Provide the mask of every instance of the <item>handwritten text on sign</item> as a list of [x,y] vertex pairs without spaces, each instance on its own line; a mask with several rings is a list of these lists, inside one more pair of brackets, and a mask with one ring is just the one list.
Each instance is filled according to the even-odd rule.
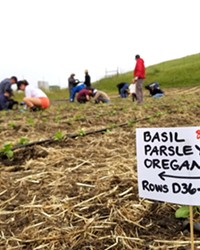
[[187,205],[200,205],[200,127],[186,127],[184,128],[140,128],[136,129],[137,162],[138,170],[138,174],[139,196],[145,198]]

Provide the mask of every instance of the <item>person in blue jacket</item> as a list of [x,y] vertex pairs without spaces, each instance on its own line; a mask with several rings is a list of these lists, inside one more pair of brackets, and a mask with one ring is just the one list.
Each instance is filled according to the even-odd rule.
[[118,92],[121,98],[126,98],[128,96],[129,92],[129,84],[126,82],[120,82],[122,83],[117,84]]
[[70,100],[70,102],[74,102],[76,94],[77,93],[81,90],[85,88],[86,87],[84,83],[83,82],[79,82],[78,84],[71,89]]

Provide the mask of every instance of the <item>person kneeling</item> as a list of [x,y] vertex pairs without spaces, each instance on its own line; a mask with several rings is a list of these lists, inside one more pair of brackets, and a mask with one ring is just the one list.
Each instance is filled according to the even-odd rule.
[[109,97],[105,92],[94,89],[93,93],[94,101],[96,104],[101,103],[108,103],[110,102],[110,98]]
[[29,83],[25,80],[20,80],[22,81],[18,81],[17,86],[19,88],[17,89],[25,92],[25,96],[23,99],[23,100],[27,106],[28,108],[29,106],[30,111],[36,111],[39,109],[45,109],[49,107],[50,106],[50,102],[49,99],[45,93],[40,89],[29,85]]
[[12,99],[11,100],[12,92],[11,90],[6,90],[5,93],[0,93],[0,110],[7,110],[14,109],[15,106],[18,107],[18,102]]
[[163,96],[164,96],[164,92],[160,89],[159,84],[158,82],[153,82],[149,84],[144,87],[148,90],[149,90],[150,96],[152,96],[154,98],[159,98]]
[[93,90],[91,89],[83,89],[79,91],[77,97],[77,101],[80,103],[84,103],[89,102],[93,93]]

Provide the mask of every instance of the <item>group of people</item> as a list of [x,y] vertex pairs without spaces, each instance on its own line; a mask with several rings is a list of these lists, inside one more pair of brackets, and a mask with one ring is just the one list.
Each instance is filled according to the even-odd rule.
[[[118,83],[116,87],[118,88],[118,92],[121,98],[125,98],[129,96],[130,95],[132,99],[132,101],[135,101],[136,100],[138,104],[142,104],[143,102],[143,84],[145,77],[145,68],[144,61],[141,57],[140,59],[140,55],[136,55],[135,58],[136,62],[135,67],[133,73],[133,78],[131,83],[123,82]],[[149,90],[150,96],[157,98],[162,97],[164,94],[164,92],[160,89],[159,84],[158,82],[153,82],[145,86],[145,89]]]
[[[36,111],[39,109],[47,109],[50,105],[50,101],[47,95],[40,89],[32,86],[25,80],[20,80],[19,82],[16,76],[12,76],[11,78],[7,78],[0,82],[0,110],[4,110],[13,109],[14,105],[18,105],[17,101],[13,100],[13,94],[12,85],[17,83],[17,90],[25,91],[25,96],[23,99],[23,103],[32,111]],[[75,73],[71,74],[68,79],[69,101],[74,102],[76,97],[77,102],[82,103],[89,102],[92,98],[94,101],[94,103],[109,103],[110,99],[108,95],[104,92],[96,89],[91,86],[91,78],[87,70],[85,70],[85,80],[81,82],[75,78]],[[135,67],[133,71],[133,78],[131,83],[124,82],[120,82],[117,86],[119,94],[122,98],[126,98],[130,94],[132,99],[134,101],[136,100],[138,104],[143,104],[143,84],[145,77],[145,69],[144,60],[139,56],[141,55],[136,55],[135,58],[136,62]],[[149,91],[151,96],[158,98],[164,95],[164,92],[160,88],[158,82],[153,82],[144,87]]]
[[[14,76],[5,79],[0,82],[0,110],[5,110],[14,109],[14,107],[19,105],[18,101],[15,101],[13,98],[14,95],[12,87],[15,83],[17,86],[17,90],[24,91],[25,96],[20,104],[23,105],[31,111],[35,111],[48,108],[50,105],[50,101],[46,93],[39,88],[29,85],[27,80],[18,80],[16,76]],[[69,91],[70,101],[73,102],[77,93],[77,102],[84,103],[89,102],[92,98],[95,104],[102,103],[110,103],[110,98],[105,92],[92,88],[91,84],[91,80],[87,70],[85,72],[85,82],[80,82],[75,79],[75,74],[71,74],[69,81]]]
[[74,103],[76,95],[77,93],[77,102],[82,103],[84,103],[89,102],[93,97],[94,103],[108,103],[110,102],[110,98],[109,97],[105,92],[92,88],[91,83],[91,78],[88,72],[88,70],[85,70],[85,78],[84,82],[81,82],[77,79],[75,79],[75,75],[73,72],[68,79],[69,101]]
[[85,88],[91,88],[91,78],[88,72],[88,70],[85,70],[85,81],[83,82],[81,82],[77,79],[75,79],[75,75],[73,72],[68,79],[68,86],[69,96],[69,100],[70,102],[74,102],[76,94],[77,93],[81,90]]
[[26,80],[20,80],[19,82],[16,76],[12,76],[11,78],[7,78],[0,82],[0,110],[6,110],[13,109],[15,105],[18,105],[19,103],[13,99],[14,94],[13,93],[12,85],[17,84],[17,90],[19,90],[24,91],[25,95],[22,104],[27,105],[25,106],[31,110],[29,111],[36,111],[39,109],[45,109],[49,107],[50,106],[50,102],[48,97],[47,96],[41,89],[31,86]]
[[142,104],[143,102],[143,90],[142,88],[145,77],[145,68],[144,61],[141,57],[140,59],[140,55],[136,55],[135,58],[136,62],[135,67],[133,73],[133,78],[131,84],[130,84],[126,82],[120,82],[116,87],[118,88],[118,92],[121,97],[121,98],[125,98],[130,94],[133,101],[135,101],[136,100],[138,104]]

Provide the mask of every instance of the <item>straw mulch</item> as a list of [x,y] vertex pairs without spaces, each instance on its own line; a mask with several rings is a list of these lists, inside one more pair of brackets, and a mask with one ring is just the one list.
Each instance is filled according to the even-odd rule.
[[[59,130],[65,135],[77,133],[76,139],[65,136],[63,140],[59,140],[49,143],[19,148],[14,151],[14,157],[11,161],[5,157],[1,157],[0,174],[0,250],[25,249],[37,249],[59,250],[63,249],[80,250],[104,250],[113,249],[117,250],[136,249],[190,249],[190,236],[188,231],[182,231],[182,221],[175,218],[174,214],[178,205],[149,200],[143,200],[138,197],[137,180],[137,169],[135,141],[135,127],[197,126],[199,118],[199,89],[194,89],[188,94],[172,96],[172,92],[178,94],[178,90],[172,90],[163,100],[153,100],[146,97],[146,105],[139,107],[132,103],[129,99],[123,100],[116,97],[110,105],[98,105],[90,104],[82,105],[65,103],[52,105],[50,109],[42,113],[30,114],[8,114],[2,119],[1,138],[1,145],[11,140],[15,146],[22,136],[28,137],[30,141],[37,141],[47,138],[51,138],[54,133]],[[108,128],[104,132],[85,136],[79,131],[96,130],[100,128]],[[196,247],[200,242],[199,234],[195,234]],[[117,127],[116,125],[127,121],[127,126]],[[7,126],[12,118],[15,125]],[[134,123],[129,123],[130,120],[139,120]],[[33,125],[30,119],[35,120]]]

